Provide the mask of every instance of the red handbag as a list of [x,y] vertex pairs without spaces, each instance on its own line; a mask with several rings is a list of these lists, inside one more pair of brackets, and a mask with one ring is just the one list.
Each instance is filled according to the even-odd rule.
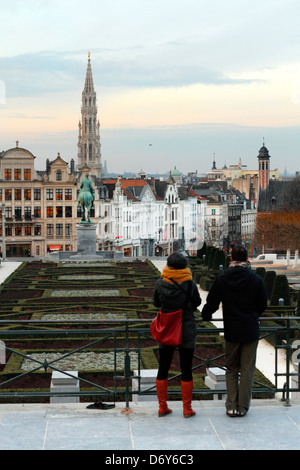
[[182,309],[167,313],[162,313],[160,309],[157,315],[153,320],[150,326],[150,332],[153,339],[160,343],[164,345],[171,346],[179,346],[182,342]]

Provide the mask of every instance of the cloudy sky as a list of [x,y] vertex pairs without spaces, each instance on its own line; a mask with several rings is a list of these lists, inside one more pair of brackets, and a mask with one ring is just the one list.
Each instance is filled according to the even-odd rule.
[[300,35],[299,27],[300,0],[108,0],[0,0],[0,151],[15,147],[16,140],[36,156],[36,169],[45,169],[46,158],[54,159],[59,151],[66,161],[77,157],[78,124],[88,56],[90,50],[94,82],[98,103],[98,116],[101,126],[101,153],[109,171],[122,174],[126,171],[167,172],[175,167],[185,173],[196,170],[200,173],[210,170],[214,156],[218,167],[237,163],[240,157],[249,170],[257,168],[257,154],[264,141],[271,155],[271,167],[290,173],[300,170]]

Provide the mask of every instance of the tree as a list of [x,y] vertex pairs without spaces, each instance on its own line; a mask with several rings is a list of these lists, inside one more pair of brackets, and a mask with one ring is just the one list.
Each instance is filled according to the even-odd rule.
[[264,283],[266,288],[267,294],[268,299],[270,299],[272,293],[275,277],[276,279],[276,272],[274,271],[266,271],[264,278]]
[[272,292],[270,300],[270,305],[274,306],[278,306],[279,304],[279,299],[282,298],[284,299],[284,305],[290,305],[291,301],[290,290],[288,282],[286,275],[277,275],[274,281],[273,289]]
[[256,244],[262,246],[271,246],[276,250],[290,250],[294,251],[300,249],[300,211],[293,211],[277,211],[266,213],[261,213],[257,214],[255,237]]
[[220,265],[222,265],[224,270],[225,260],[225,254],[223,250],[217,249],[214,254],[213,265],[214,266],[212,266],[214,270],[219,270]]
[[266,269],[263,267],[257,267],[255,272],[264,280],[266,273]]

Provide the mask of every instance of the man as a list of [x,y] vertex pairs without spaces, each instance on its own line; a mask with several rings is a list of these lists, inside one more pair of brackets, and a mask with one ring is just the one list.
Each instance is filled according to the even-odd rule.
[[226,412],[229,417],[245,416],[250,406],[251,394],[254,376],[256,357],[256,353],[259,337],[259,317],[267,307],[267,295],[262,279],[251,270],[246,249],[242,246],[234,246],[232,250],[230,267],[219,274],[212,285],[202,312],[203,321],[210,321],[214,312],[218,309],[221,301],[223,306],[223,318],[224,322],[226,381],[227,389]]

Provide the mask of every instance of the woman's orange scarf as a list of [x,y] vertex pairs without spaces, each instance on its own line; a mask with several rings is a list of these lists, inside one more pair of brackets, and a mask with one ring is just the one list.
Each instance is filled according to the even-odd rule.
[[181,283],[190,280],[192,280],[192,274],[190,269],[188,268],[182,269],[178,269],[170,268],[167,266],[163,269],[162,274],[162,276],[163,280],[171,283],[173,282],[169,279],[173,279],[180,284]]

